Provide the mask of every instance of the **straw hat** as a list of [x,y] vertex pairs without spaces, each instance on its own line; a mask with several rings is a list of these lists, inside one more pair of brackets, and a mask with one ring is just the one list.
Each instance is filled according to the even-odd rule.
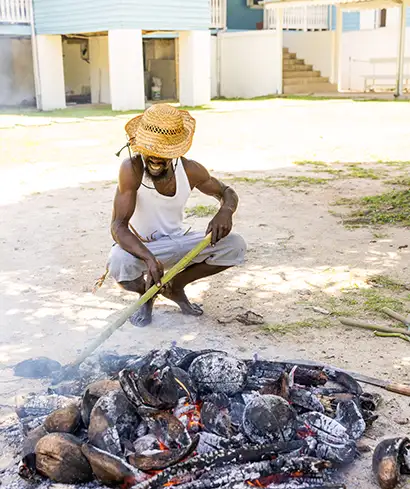
[[176,158],[185,154],[191,148],[195,127],[195,119],[191,117],[187,111],[179,110],[174,107],[167,104],[156,104],[147,109],[143,114],[132,119],[126,124],[125,129],[129,140],[130,146],[134,153],[139,153],[147,156],[151,156],[169,158]]

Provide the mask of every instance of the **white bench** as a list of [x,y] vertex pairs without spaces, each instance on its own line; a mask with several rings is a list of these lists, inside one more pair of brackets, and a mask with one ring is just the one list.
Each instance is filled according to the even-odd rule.
[[[374,70],[372,74],[363,75],[364,81],[364,91],[373,90],[377,87],[383,87],[394,88],[396,81],[396,72],[397,58],[372,58],[368,60]],[[403,74],[403,86],[408,89],[410,89],[410,73],[408,69],[410,64],[410,58],[404,58],[404,66],[405,70]],[[393,64],[394,66],[392,74],[385,74],[378,73],[376,67],[381,65],[385,65],[388,64]]]

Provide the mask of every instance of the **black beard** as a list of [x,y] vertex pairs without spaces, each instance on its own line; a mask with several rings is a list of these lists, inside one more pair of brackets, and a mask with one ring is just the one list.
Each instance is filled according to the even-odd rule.
[[144,171],[148,178],[153,182],[157,182],[165,180],[168,178],[169,170],[169,168],[164,168],[164,169],[160,174],[156,175],[152,175],[149,171],[146,165],[144,168]]

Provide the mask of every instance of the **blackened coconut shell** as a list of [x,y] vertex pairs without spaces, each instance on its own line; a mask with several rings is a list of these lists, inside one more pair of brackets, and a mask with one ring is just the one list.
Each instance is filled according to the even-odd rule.
[[233,396],[242,391],[246,383],[247,373],[247,368],[244,362],[237,359],[222,352],[215,352],[206,354],[200,356],[193,361],[188,372],[201,394],[214,393],[224,393],[229,396]]
[[64,433],[54,433],[45,436],[36,444],[36,466],[38,473],[58,483],[72,484],[91,481],[93,477],[91,467],[81,450],[82,442],[73,435]]
[[255,397],[246,405],[243,417],[243,430],[250,440],[255,443],[261,443],[291,440],[295,433],[296,422],[296,414],[286,401],[282,397],[271,395],[260,395]]
[[75,433],[79,426],[81,419],[80,408],[76,404],[72,404],[68,406],[55,411],[48,416],[44,422],[44,428],[50,433],[60,432],[61,433]]

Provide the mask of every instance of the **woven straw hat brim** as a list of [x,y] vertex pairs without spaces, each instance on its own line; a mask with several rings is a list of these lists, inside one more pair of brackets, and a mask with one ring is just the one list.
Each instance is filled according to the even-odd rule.
[[168,158],[177,158],[186,154],[192,145],[196,122],[194,118],[186,111],[179,111],[182,118],[184,127],[180,134],[172,134],[154,133],[143,128],[141,124],[141,121],[144,114],[137,116],[128,122],[125,127],[129,140],[131,149],[134,153],[138,153],[149,156]]

